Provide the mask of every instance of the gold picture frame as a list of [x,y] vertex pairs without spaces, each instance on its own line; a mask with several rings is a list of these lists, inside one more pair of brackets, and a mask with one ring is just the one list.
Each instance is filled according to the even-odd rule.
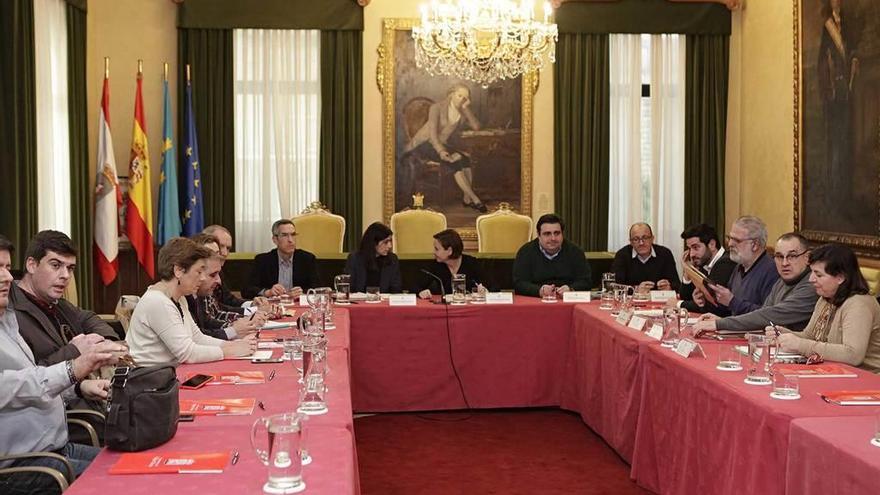
[[[378,87],[383,96],[383,218],[389,224],[391,215],[412,203],[401,204],[402,192],[397,190],[399,156],[401,147],[399,118],[403,109],[397,108],[396,99],[399,82],[397,78],[397,62],[400,58],[395,52],[395,45],[407,42],[401,35],[411,38],[410,31],[420,20],[412,18],[384,18],[382,40],[378,48],[378,60],[376,76]],[[512,203],[520,213],[531,217],[532,205],[532,169],[533,107],[534,95],[538,88],[539,78],[537,74],[521,75],[521,83],[516,86],[521,96],[517,117],[519,129],[500,129],[490,139],[497,139],[498,134],[506,134],[506,145],[509,149],[514,139],[518,142],[519,196],[483,203],[492,210],[500,202]],[[449,227],[456,229],[465,241],[476,241],[475,218],[481,213],[476,211],[452,216],[441,208],[431,207],[447,215]],[[426,71],[418,77],[430,78]],[[488,181],[484,181],[487,187],[494,186]],[[408,64],[415,65],[414,61],[407,60]],[[474,190],[479,192],[475,181]],[[412,82],[411,73],[408,79]],[[432,96],[437,96],[436,90]],[[453,196],[459,191],[453,191]]]
[[[880,103],[880,91],[868,89],[880,83],[880,43],[855,39],[851,44],[846,36],[829,34],[835,28],[827,24],[827,0],[792,0],[793,18],[793,102],[794,226],[808,239],[819,243],[836,242],[848,245],[860,256],[880,259],[880,115],[875,110]],[[854,46],[867,47],[864,53],[856,54],[863,59],[848,81],[849,94],[842,117],[831,112],[842,107],[827,95],[839,95],[840,91],[828,90],[835,83],[819,80],[829,70],[822,59],[833,60],[833,55],[820,56],[829,50],[838,49],[851,70]],[[871,13],[880,14],[880,7],[867,2],[850,2],[850,22],[844,21],[844,25],[863,30],[868,22],[876,22],[872,29],[880,29],[880,17]],[[845,149],[849,160],[835,158],[842,152],[830,150],[836,146]],[[845,147],[836,142],[834,131],[843,136]],[[850,167],[841,174],[841,164]]]

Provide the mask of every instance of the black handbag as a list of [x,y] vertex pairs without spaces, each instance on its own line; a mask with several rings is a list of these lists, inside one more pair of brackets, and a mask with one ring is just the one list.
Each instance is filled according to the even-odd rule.
[[111,382],[110,395],[108,402],[104,437],[106,446],[112,450],[131,452],[153,448],[170,440],[176,433],[179,415],[179,384],[174,366],[168,364],[143,367],[117,367]]

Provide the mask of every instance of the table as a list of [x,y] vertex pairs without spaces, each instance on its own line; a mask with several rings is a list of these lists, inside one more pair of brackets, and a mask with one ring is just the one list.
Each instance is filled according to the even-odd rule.
[[789,450],[786,471],[786,491],[791,494],[810,495],[868,495],[877,493],[880,479],[880,448],[869,444],[875,430],[876,419],[873,415],[845,418],[807,418],[797,419],[792,422],[789,439]]

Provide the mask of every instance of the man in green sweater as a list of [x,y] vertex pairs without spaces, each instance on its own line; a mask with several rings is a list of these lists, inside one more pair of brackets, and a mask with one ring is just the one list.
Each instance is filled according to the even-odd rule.
[[537,222],[537,238],[523,245],[518,251],[513,267],[513,279],[516,294],[538,297],[554,293],[558,295],[570,290],[587,290],[591,289],[590,270],[583,249],[564,239],[564,222],[554,214],[544,214]]

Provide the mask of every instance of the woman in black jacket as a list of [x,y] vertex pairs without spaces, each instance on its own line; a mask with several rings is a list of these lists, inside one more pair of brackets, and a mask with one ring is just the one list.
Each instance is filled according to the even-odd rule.
[[345,272],[351,276],[351,292],[364,292],[367,287],[379,287],[381,293],[400,293],[402,289],[401,275],[399,261],[396,255],[391,252],[393,231],[381,222],[376,222],[367,227],[361,240],[359,250],[349,255],[346,264]]
[[435,262],[427,269],[442,281],[443,285],[442,292],[436,279],[426,275],[419,289],[419,298],[428,299],[434,294],[452,294],[452,276],[458,274],[465,274],[468,292],[481,283],[482,279],[477,259],[463,253],[463,242],[456,230],[448,229],[434,235],[434,254]]

